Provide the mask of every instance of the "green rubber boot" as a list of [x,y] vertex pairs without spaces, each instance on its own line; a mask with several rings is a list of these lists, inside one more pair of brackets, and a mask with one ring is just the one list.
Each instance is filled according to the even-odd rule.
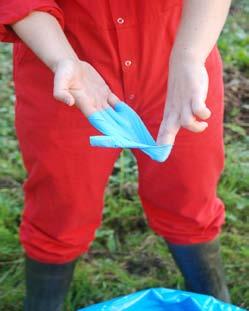
[[225,302],[230,302],[230,298],[225,279],[220,253],[220,244],[218,238],[216,240],[204,243],[189,245],[178,245],[167,242],[170,251],[185,280],[186,290],[194,292],[213,296],[216,298]]
[[64,300],[69,288],[73,275],[76,260],[72,262],[64,264],[45,264],[26,257],[25,261],[26,275],[26,297],[24,303],[24,311],[61,311],[63,306]]

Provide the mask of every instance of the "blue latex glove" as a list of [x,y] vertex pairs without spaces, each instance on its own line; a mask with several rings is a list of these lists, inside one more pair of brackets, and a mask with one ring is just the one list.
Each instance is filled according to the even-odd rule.
[[106,136],[90,136],[90,144],[93,146],[117,148],[138,148],[149,156],[154,160],[161,162],[165,161],[168,157],[172,149],[172,145],[157,145],[155,141],[149,132],[141,119],[135,111],[126,104],[122,102],[118,102],[115,106],[114,109],[110,107],[92,114],[88,118],[89,122],[98,130]]

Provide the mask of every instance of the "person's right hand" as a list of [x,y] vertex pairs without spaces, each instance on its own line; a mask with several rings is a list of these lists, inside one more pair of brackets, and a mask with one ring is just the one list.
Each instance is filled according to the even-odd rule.
[[70,59],[66,59],[58,62],[54,69],[55,74],[54,81],[54,97],[58,100],[63,102],[70,106],[76,104],[78,107],[86,117],[93,113],[109,106],[113,106],[120,100],[117,96],[113,94],[108,86],[98,72],[88,63],[83,61]]

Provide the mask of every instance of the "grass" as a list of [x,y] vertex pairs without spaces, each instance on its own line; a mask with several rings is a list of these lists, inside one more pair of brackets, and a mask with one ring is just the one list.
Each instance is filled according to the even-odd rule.
[[223,31],[223,35],[221,37],[219,41],[219,47],[222,53],[223,59],[226,63],[230,65],[232,64],[239,67],[243,71],[248,71],[249,67],[249,37],[248,33],[249,29],[248,21],[249,13],[249,8],[248,4],[246,0],[238,0],[233,2],[229,18]]
[[[79,307],[145,288],[160,286],[183,289],[183,281],[166,248],[162,239],[157,237],[146,226],[139,200],[136,194],[136,164],[129,152],[125,152],[116,164],[114,172],[107,190],[103,224],[89,253],[84,255],[78,264],[74,280],[66,302],[65,311],[72,311]],[[0,45],[0,113],[1,117],[0,126],[0,311],[21,311],[24,292],[23,263],[23,252],[18,241],[18,227],[23,204],[23,195],[21,185],[25,177],[13,126],[13,85],[11,78],[11,47],[7,45]],[[218,191],[227,208],[227,217],[221,239],[223,244],[222,253],[225,263],[225,268],[232,297],[234,303],[245,308],[249,308],[249,271],[249,211],[249,155],[248,151],[249,141],[244,129],[230,123],[225,125],[230,129],[226,133],[226,167],[219,185]],[[231,15],[220,42],[221,51],[226,64],[235,66],[246,74],[249,70],[249,61],[248,54],[249,36],[245,33],[246,25],[237,13]],[[249,8],[247,3],[240,0],[238,8]]]

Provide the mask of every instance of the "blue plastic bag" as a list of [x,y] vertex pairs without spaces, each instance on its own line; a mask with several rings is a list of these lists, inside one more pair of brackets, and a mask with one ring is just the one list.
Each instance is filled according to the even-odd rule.
[[232,305],[224,303],[210,296],[202,295],[184,291],[161,288],[151,288],[153,289],[144,290],[125,296],[113,299],[109,301],[90,306],[77,311],[148,311],[164,311],[166,310],[173,311],[245,311],[246,310]]

